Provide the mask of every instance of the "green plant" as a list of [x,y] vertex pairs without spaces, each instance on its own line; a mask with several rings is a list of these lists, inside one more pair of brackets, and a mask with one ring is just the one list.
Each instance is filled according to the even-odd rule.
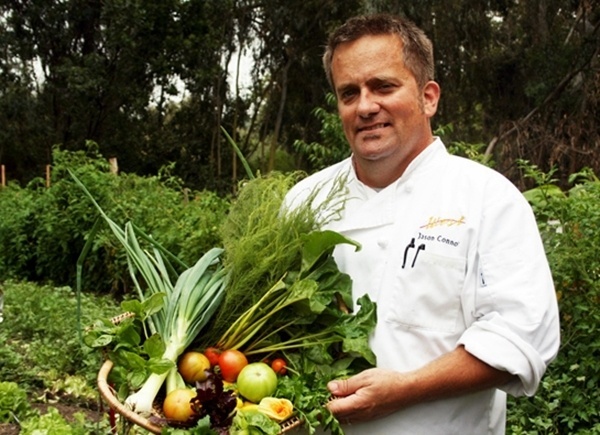
[[0,247],[0,279],[23,277],[28,277],[30,268],[35,263],[35,241],[32,235],[35,227],[34,205],[39,195],[36,190],[22,189],[11,182],[7,187],[0,189]]
[[85,416],[81,413],[75,415],[76,419],[73,424],[69,423],[59,412],[56,408],[50,407],[45,414],[33,416],[21,423],[21,435],[28,435],[90,435],[89,426],[85,420]]
[[0,382],[0,423],[17,422],[27,417],[33,413],[33,411],[28,401],[26,392],[15,382]]
[[[219,242],[218,226],[228,211],[228,200],[212,192],[199,192],[184,188],[181,181],[170,174],[170,167],[166,166],[157,176],[143,177],[129,174],[113,175],[105,159],[99,154],[95,143],[89,141],[87,150],[75,152],[54,149],[51,186],[47,188],[41,179],[36,179],[23,188],[13,184],[0,190],[0,258],[0,279],[16,278],[39,282],[52,282],[58,285],[75,285],[77,261],[98,215],[68,173],[70,169],[83,181],[103,208],[119,224],[131,220],[162,243],[165,247],[190,264]],[[88,290],[103,293],[113,292],[126,293],[133,287],[127,268],[127,261],[110,229],[101,228],[87,256],[85,265]]]
[[552,173],[544,174],[534,167],[530,167],[526,170],[540,185],[533,190],[524,193],[532,202],[536,214],[554,279],[561,315],[561,329],[562,343],[556,360],[552,362],[536,395],[531,398],[511,399],[507,426],[515,433],[580,434],[600,434],[600,411],[597,405],[600,401],[600,295],[600,258],[598,251],[600,240],[600,182],[593,172],[586,170],[571,175],[570,180],[573,186],[568,192],[562,192],[552,183]]
[[490,167],[494,167],[495,162],[489,158],[485,156],[485,152],[486,144],[482,143],[468,143],[463,141],[451,140],[447,139],[451,137],[454,131],[454,124],[448,124],[447,125],[439,126],[434,130],[434,135],[441,137],[447,145],[448,152],[451,154],[467,158],[478,162]]
[[[41,286],[36,284],[13,281],[5,281],[3,285],[5,298],[4,311],[4,319],[0,333],[4,344],[0,348],[1,363],[0,368],[0,379],[17,382],[24,387],[53,388],[68,376],[80,376],[86,379],[91,389],[95,382],[95,374],[100,362],[100,355],[84,347],[79,342],[77,328],[77,309],[78,303],[75,293],[68,287]],[[84,294],[81,300],[81,310],[83,314],[83,325],[91,324],[93,319],[100,317],[111,317],[119,313],[117,304],[110,298]]]
[[342,125],[336,109],[337,105],[335,94],[329,93],[326,96],[326,107],[318,107],[313,110],[313,114],[321,123],[321,128],[320,132],[321,139],[321,143],[316,142],[308,143],[301,140],[296,140],[293,144],[294,149],[311,164],[313,170],[319,170],[342,160],[350,155],[350,149],[344,134]]

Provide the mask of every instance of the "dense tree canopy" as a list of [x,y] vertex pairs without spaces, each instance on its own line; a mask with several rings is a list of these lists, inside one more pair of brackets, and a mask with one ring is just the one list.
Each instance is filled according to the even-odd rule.
[[[42,174],[42,167],[51,162],[51,148],[82,149],[88,139],[97,142],[104,156],[117,157],[122,171],[154,174],[163,166],[174,161],[176,174],[192,187],[229,190],[240,172],[220,129],[225,127],[257,168],[261,169],[307,167],[312,161],[292,146],[297,139],[308,143],[320,140],[321,121],[313,113],[316,107],[328,107],[325,97],[329,90],[321,66],[321,55],[327,32],[353,14],[386,11],[406,15],[427,31],[435,45],[437,78],[443,89],[440,110],[434,121],[437,127],[452,125],[446,140],[481,144],[500,170],[522,185],[515,163],[520,158],[527,159],[544,169],[556,166],[562,180],[585,165],[600,171],[599,145],[600,63],[600,10],[593,0],[426,0],[417,2],[398,0],[354,0],[342,3],[332,0],[164,0],[153,2],[122,0],[1,0],[0,5],[0,147],[0,164],[6,165],[8,178],[24,182]],[[254,60],[250,88],[240,88],[239,78],[229,73],[241,58],[241,52]]]

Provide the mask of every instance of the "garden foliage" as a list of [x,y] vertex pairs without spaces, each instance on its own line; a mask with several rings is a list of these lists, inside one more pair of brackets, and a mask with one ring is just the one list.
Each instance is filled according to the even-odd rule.
[[[209,191],[192,191],[185,188],[177,178],[170,176],[169,167],[163,169],[157,177],[143,177],[129,174],[113,175],[105,159],[98,154],[95,143],[89,143],[87,152],[71,152],[54,149],[51,185],[47,188],[42,179],[33,180],[24,189],[13,183],[0,191],[0,265],[0,281],[12,277],[34,281],[52,282],[58,285],[75,286],[76,264],[99,214],[68,173],[70,168],[87,187],[109,216],[119,223],[131,220],[185,262],[193,263],[206,251],[219,243],[218,227],[228,208],[228,201]],[[118,243],[106,225],[101,227],[94,239],[93,246],[86,258],[84,284],[88,291],[128,293],[130,283],[126,259]]]
[[[8,280],[0,285],[4,293],[4,319],[0,326],[0,423],[0,433],[4,433],[2,424],[18,424],[22,435],[45,434],[108,434],[107,421],[95,422],[86,420],[82,412],[89,409],[97,409],[99,396],[95,384],[98,369],[103,355],[82,345],[78,338],[76,317],[77,307],[81,306],[84,324],[90,324],[95,318],[114,316],[118,311],[118,306],[111,297],[85,293],[79,302],[73,290],[68,287],[58,287]],[[53,407],[58,402],[81,410],[74,416],[77,421],[68,423]],[[47,412],[33,407],[34,403],[47,405]]]
[[[67,174],[66,168],[73,170],[115,221],[131,220],[185,261],[192,262],[209,248],[219,244],[219,226],[229,206],[228,201],[210,192],[189,192],[165,170],[160,176],[144,178],[125,174],[115,177],[92,146],[87,153],[72,153],[56,150],[52,184],[48,189],[39,179],[22,188],[12,184],[0,191],[0,284],[4,281],[6,304],[0,335],[0,358],[0,380],[15,382],[29,390],[54,385],[60,375],[81,376],[92,386],[97,369],[91,356],[83,353],[78,344],[72,291],[63,285],[54,286],[15,284],[9,277],[74,285],[75,265],[97,217],[97,212]],[[571,175],[571,190],[565,191],[559,188],[551,173],[543,173],[533,166],[525,164],[524,171],[539,186],[525,193],[534,209],[552,271],[560,307],[562,344],[557,359],[551,363],[535,397],[509,398],[507,434],[600,434],[600,333],[600,255],[600,181],[590,170]],[[102,227],[86,260],[84,281],[87,293],[107,291],[113,288],[125,289],[128,284],[127,264],[121,250],[107,228]],[[93,307],[83,308],[84,317]],[[39,373],[47,373],[51,378],[40,377]],[[117,308],[108,301],[105,307]]]
[[570,180],[573,186],[568,192],[562,192],[555,184],[551,174],[544,174],[535,167],[527,166],[526,171],[537,183],[538,187],[524,193],[534,207],[554,278],[561,315],[561,346],[556,359],[550,366],[535,397],[511,399],[508,417],[507,432],[517,434],[600,434],[600,256],[597,251],[600,244],[600,181],[591,171],[584,171],[571,175]]

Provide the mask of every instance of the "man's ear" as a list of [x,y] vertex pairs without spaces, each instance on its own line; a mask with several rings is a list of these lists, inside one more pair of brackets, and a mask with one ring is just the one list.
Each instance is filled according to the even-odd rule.
[[436,113],[441,92],[440,86],[437,82],[433,81],[428,81],[425,85],[422,92],[423,98],[423,109],[425,114],[429,117],[433,117]]

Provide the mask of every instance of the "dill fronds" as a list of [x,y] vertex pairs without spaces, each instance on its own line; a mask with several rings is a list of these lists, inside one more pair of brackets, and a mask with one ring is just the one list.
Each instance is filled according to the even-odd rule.
[[299,270],[302,256],[303,237],[313,231],[319,230],[330,220],[335,219],[343,206],[343,198],[344,180],[336,181],[322,200],[316,201],[319,189],[315,190],[308,198],[291,210],[283,212],[284,199],[291,187],[303,176],[299,172],[287,174],[275,172],[244,182],[239,191],[239,195],[232,203],[229,213],[220,230],[224,249],[223,262],[228,274],[224,300],[213,319],[212,324],[203,340],[205,346],[214,345],[234,321],[246,310],[257,302],[270,288],[288,272]]

